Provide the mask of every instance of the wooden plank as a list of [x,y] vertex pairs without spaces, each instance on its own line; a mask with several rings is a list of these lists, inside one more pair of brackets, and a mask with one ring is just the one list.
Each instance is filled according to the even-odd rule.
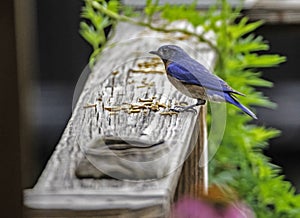
[[263,0],[261,1],[257,1],[257,2],[254,7],[254,8],[259,9],[276,10],[300,10],[300,2],[297,0],[287,0],[283,1],[273,0]]
[[[184,4],[192,4],[196,2],[193,0],[172,0],[172,2],[171,2],[168,0],[160,0],[158,4],[163,5],[167,3],[175,4],[179,5]],[[146,4],[146,2],[145,1],[127,0],[123,0],[123,3],[126,5],[135,6],[133,7],[140,8],[144,8]],[[210,0],[212,1],[196,1],[197,7],[197,8],[202,9],[206,9],[213,5],[214,5],[219,1],[215,0]],[[243,3],[243,7],[246,9],[248,9],[252,7],[257,1],[258,0],[244,0]],[[241,5],[241,1],[239,0],[228,0],[229,3],[234,7],[239,6]]]
[[261,1],[257,1],[257,3],[249,10],[245,11],[245,14],[254,20],[264,20],[265,22],[272,23],[299,23],[300,21],[300,2],[297,0],[287,0],[283,1],[271,0],[263,0]]
[[[131,214],[139,214],[139,217],[164,217],[168,215],[184,161],[192,151],[199,134],[199,127],[198,123],[199,107],[196,114],[189,112],[172,115],[165,115],[160,113],[169,111],[169,105],[172,107],[181,102],[192,104],[195,100],[189,98],[176,91],[165,77],[162,63],[147,52],[156,49],[163,44],[176,44],[182,47],[195,58],[208,65],[212,65],[216,55],[204,44],[198,42],[196,38],[175,34],[157,33],[141,27],[120,23],[116,29],[116,33],[110,44],[103,52],[87,81],[68,124],[61,139],[36,185],[30,190],[25,190],[24,194],[27,211],[27,215],[31,217],[45,215],[54,217],[63,214],[70,217],[77,216],[85,217],[94,214],[103,217],[116,216],[127,217]],[[194,177],[187,176],[195,186],[200,186],[198,162],[194,160],[194,164],[190,165],[196,172]],[[112,139],[118,138],[121,143],[104,144]],[[128,107],[139,104],[140,111],[133,111]],[[186,27],[186,23],[175,23],[176,27]],[[89,175],[83,175],[84,170],[91,170]],[[82,165],[87,159],[92,164]],[[139,143],[125,143],[133,140]],[[78,172],[79,165],[84,168]],[[78,173],[83,177],[78,179]],[[199,147],[194,149],[199,152]],[[149,142],[149,145],[141,142]]]

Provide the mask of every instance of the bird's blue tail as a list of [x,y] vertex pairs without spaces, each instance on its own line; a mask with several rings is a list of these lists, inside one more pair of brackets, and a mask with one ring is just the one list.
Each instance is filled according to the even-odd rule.
[[245,106],[240,103],[233,97],[228,93],[224,93],[225,95],[225,99],[227,102],[232,104],[238,107],[239,108],[254,119],[257,119],[257,116],[249,109]]

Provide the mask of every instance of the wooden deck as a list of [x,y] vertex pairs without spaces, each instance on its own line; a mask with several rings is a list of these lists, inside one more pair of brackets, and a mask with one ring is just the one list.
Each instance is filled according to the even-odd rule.
[[[198,166],[202,148],[206,141],[206,131],[205,106],[198,108],[196,114],[192,112],[186,112],[178,114],[170,112],[170,107],[194,103],[196,101],[180,94],[167,80],[162,62],[157,58],[147,53],[151,50],[155,50],[163,44],[176,44],[182,47],[192,56],[211,68],[214,62],[215,54],[204,44],[199,43],[197,39],[178,34],[167,34],[159,33],[140,27],[122,23],[116,27],[116,32],[109,46],[104,50],[87,81],[61,139],[37,183],[32,189],[23,191],[27,217],[164,217],[168,216],[173,199],[186,194],[197,195],[201,190],[203,178],[203,174]],[[185,25],[180,22],[174,25]]]

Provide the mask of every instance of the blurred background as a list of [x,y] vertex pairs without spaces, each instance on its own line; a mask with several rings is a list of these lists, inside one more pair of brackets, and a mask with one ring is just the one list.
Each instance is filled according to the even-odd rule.
[[32,178],[27,180],[27,185],[33,186],[42,170],[47,162],[60,138],[72,112],[72,105],[73,93],[77,81],[83,70],[88,63],[89,55],[92,50],[90,46],[83,40],[79,34],[80,11],[84,1],[78,0],[46,0],[40,1],[36,0],[32,0],[35,12],[35,38],[36,36],[35,47],[36,56],[35,59],[35,71],[32,75],[31,98],[31,107],[27,109],[31,112],[30,122],[32,153],[32,159],[35,160]]
[[[23,187],[32,187],[36,181],[46,164],[61,136],[72,111],[72,104],[73,92],[78,78],[87,64],[91,49],[78,33],[82,0],[31,0],[26,3],[17,0],[18,23],[17,28],[20,34],[16,44],[21,53],[18,65],[24,72],[21,76],[21,93],[20,98],[29,103],[21,105],[24,119],[21,120],[23,144],[29,144],[23,151],[23,162],[24,182]],[[256,34],[262,35],[271,45],[270,53],[276,53],[286,56],[288,61],[279,67],[270,69],[263,69],[264,77],[276,84],[274,88],[261,90],[279,105],[276,110],[257,108],[259,119],[258,123],[264,125],[280,129],[282,132],[282,136],[271,141],[269,149],[264,152],[272,159],[273,163],[281,165],[287,180],[291,181],[300,192],[300,175],[297,168],[300,164],[300,147],[299,143],[300,139],[300,77],[298,64],[300,51],[300,2],[290,6],[289,1],[281,1],[286,3],[263,5],[261,0],[260,3],[245,9],[244,13],[249,15],[253,19],[264,19],[267,23],[257,30]]]

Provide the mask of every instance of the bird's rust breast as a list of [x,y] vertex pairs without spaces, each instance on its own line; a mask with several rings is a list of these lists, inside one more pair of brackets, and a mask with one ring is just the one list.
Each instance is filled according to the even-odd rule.
[[163,60],[167,74],[168,74],[167,67],[168,69],[168,66],[173,62],[169,60]]

